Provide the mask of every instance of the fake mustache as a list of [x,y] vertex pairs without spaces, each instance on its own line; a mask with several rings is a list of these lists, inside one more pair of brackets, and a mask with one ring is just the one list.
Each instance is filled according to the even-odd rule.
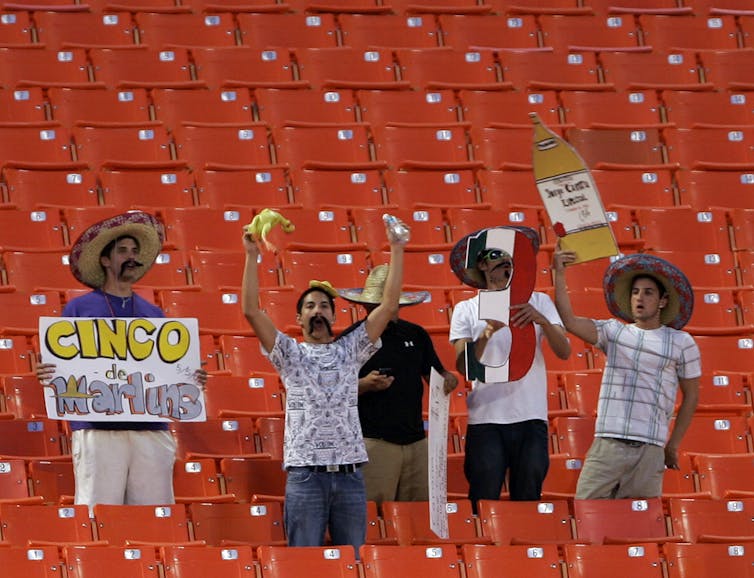
[[310,333],[314,332],[314,328],[315,322],[320,321],[324,324],[327,331],[329,335],[333,335],[331,326],[328,320],[321,316],[318,315],[311,318],[309,322],[309,331]]
[[137,268],[142,267],[145,265],[144,264],[136,260],[131,259],[131,260],[126,261],[122,264],[120,274],[123,275],[127,268]]

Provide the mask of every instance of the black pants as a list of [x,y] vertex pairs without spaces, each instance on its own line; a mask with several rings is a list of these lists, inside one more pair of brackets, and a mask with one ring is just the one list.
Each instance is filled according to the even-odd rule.
[[530,420],[522,422],[502,425],[498,424],[477,424],[468,426],[466,438],[464,471],[470,485],[469,498],[475,507],[478,499],[498,500],[508,470],[510,500],[540,500],[542,484],[549,468],[549,458],[548,427],[547,422],[540,420]]

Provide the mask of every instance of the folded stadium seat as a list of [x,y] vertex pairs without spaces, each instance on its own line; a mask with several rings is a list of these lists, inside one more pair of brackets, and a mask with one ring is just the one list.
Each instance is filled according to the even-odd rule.
[[274,370],[268,359],[262,354],[260,342],[256,336],[248,337],[233,335],[220,335],[218,340],[225,369],[230,371],[232,375],[252,376],[260,372],[269,372]]
[[520,225],[528,226],[541,233],[541,216],[538,209],[528,209],[520,206],[513,209],[455,208],[451,207],[446,212],[452,242],[457,242],[465,235],[472,233],[484,228],[501,226]]
[[236,16],[240,33],[241,44],[262,49],[281,47],[289,48],[332,47],[338,45],[338,27],[333,14],[321,13],[317,14],[289,13],[282,14],[274,13],[262,13],[240,12]]
[[689,170],[750,170],[754,163],[754,153],[751,149],[754,141],[754,129],[749,126],[738,126],[734,127],[705,127],[686,129],[665,128],[664,135],[669,161]]
[[194,459],[207,458],[218,459],[235,456],[254,456],[259,454],[256,450],[254,424],[252,418],[248,417],[224,418],[209,418],[203,422],[170,422],[170,429],[176,439],[178,446],[176,455],[180,459]]
[[[741,38],[739,46],[749,48],[754,47],[754,20],[750,11],[750,7],[741,5],[739,14],[733,13],[740,29]],[[725,6],[721,3],[717,3],[720,9],[718,12],[725,13]],[[731,7],[730,9],[734,10],[736,9]]]
[[706,369],[700,378],[699,401],[696,411],[707,415],[716,414],[721,416],[728,415],[746,415],[750,408],[751,404],[748,386],[749,375],[745,373]]
[[735,295],[737,305],[740,310],[743,325],[750,328],[754,322],[754,290],[749,286],[737,291]]
[[691,15],[672,16],[668,15],[642,14],[638,16],[638,25],[641,31],[642,44],[651,48],[653,52],[666,53],[671,50],[686,49],[702,50],[723,49],[736,49],[740,47],[738,38],[737,19],[732,15],[718,15],[702,18]]
[[41,122],[46,120],[46,101],[44,96],[42,87],[24,87],[26,88],[9,89],[11,88],[0,89],[0,122]]
[[681,7],[673,0],[590,0],[589,7],[598,13],[627,14],[632,14],[639,15],[644,13],[655,14],[670,14],[668,15],[689,14],[693,12],[690,6]]
[[575,536],[579,542],[596,545],[601,544],[630,544],[640,542],[665,542],[669,536],[666,529],[662,500],[658,497],[645,499],[577,500],[573,501],[573,512],[576,532]]
[[[131,13],[138,11],[140,6],[148,5],[151,9],[161,8],[159,9],[175,8],[175,4],[174,0],[144,0],[144,3],[134,3],[115,5],[120,9],[127,10]],[[110,0],[89,0],[86,4],[92,12],[106,12],[114,3]],[[63,0],[44,0],[39,4],[46,5],[50,5],[54,7],[54,5],[64,3]],[[22,0],[24,4],[30,0]],[[220,3],[222,0],[218,0]]]
[[396,170],[401,168],[438,169],[452,170],[481,168],[482,162],[471,160],[468,123],[456,122],[452,123],[430,123],[424,124],[402,123],[391,123],[373,126],[377,159],[386,162],[388,166]]
[[[611,168],[656,170],[673,167],[666,161],[661,132],[658,128],[633,127],[635,128],[599,128],[593,129],[571,128],[566,129],[565,134],[567,140],[583,158],[588,167],[599,169]],[[670,162],[678,162],[671,156]]]
[[411,228],[411,246],[430,245],[439,245],[447,243],[445,227],[442,209],[438,207],[429,207],[417,209],[397,208],[391,207],[354,207],[351,212],[357,240],[361,243],[365,243],[372,253],[387,249],[388,243],[382,216],[386,212],[399,218]]
[[[400,318],[417,324],[423,327],[427,332],[447,334],[449,330],[449,308],[444,290],[432,289],[428,290],[429,296],[422,303],[409,307],[405,307],[401,309]],[[465,393],[463,399],[463,405],[465,410]],[[450,367],[446,370],[452,371],[455,367]],[[425,397],[428,399],[428,393]]]
[[662,127],[661,104],[657,95],[653,91],[645,90],[643,91],[612,92],[574,91],[561,91],[560,96],[567,124],[572,124],[580,128],[621,128]]
[[64,227],[59,213],[54,209],[44,209],[40,210],[8,210],[0,211],[0,251],[42,251],[62,249],[65,245],[63,231]]
[[27,483],[27,479],[26,468],[24,459],[2,459],[0,462],[0,495],[2,495],[4,500],[10,501],[17,500],[26,501],[29,497],[29,487]]
[[457,49],[450,47],[438,47],[419,49],[395,49],[401,81],[407,81],[412,88],[435,90],[443,89],[492,90],[501,89],[509,86],[502,82],[493,51],[488,49]]
[[719,252],[700,250],[652,250],[647,252],[671,262],[683,271],[693,286],[710,287],[733,287],[737,285],[737,276],[736,263],[732,252],[728,250]]
[[754,73],[749,65],[751,54],[751,48],[740,50],[711,50],[700,53],[703,74],[707,82],[714,86],[716,90],[725,91],[748,90],[754,85]]
[[479,170],[478,175],[483,205],[489,205],[496,210],[514,210],[518,207],[533,207],[544,208],[542,198],[537,188],[535,178],[532,172],[528,170]]
[[375,126],[391,123],[454,123],[458,121],[457,103],[453,92],[449,90],[358,90],[357,95],[361,119]]
[[578,52],[560,53],[547,49],[533,49],[521,51],[508,50],[499,54],[501,68],[504,82],[511,84],[517,90],[613,90],[612,86],[601,81],[599,68],[595,53],[591,52]]
[[88,507],[84,505],[54,506],[31,504],[18,504],[0,503],[0,518],[3,530],[3,540],[13,546],[26,547],[29,541],[51,543],[91,542],[93,537]]
[[731,288],[711,287],[713,288],[694,288],[694,310],[691,318],[684,329],[693,335],[738,335],[750,333],[754,328],[752,324],[744,325],[735,290]]
[[[441,334],[433,333],[430,336],[436,352],[444,368],[451,370],[455,369],[456,365],[456,355],[454,347],[448,340],[447,336]],[[465,435],[465,427],[462,419],[459,425],[464,427],[460,427],[457,432],[449,431],[449,436],[454,436],[454,434]],[[454,451],[461,451],[457,447]]]
[[234,210],[213,209],[206,207],[185,207],[181,208],[167,208],[161,211],[160,215],[165,225],[166,239],[166,246],[185,250],[202,249],[218,249],[234,251],[242,251],[242,245],[241,238],[244,226],[252,221],[253,214],[251,208],[245,208]]
[[192,522],[195,539],[203,541],[212,546],[219,546],[225,544],[246,544],[256,547],[262,545],[285,545],[282,506],[279,501],[249,503],[193,503],[188,506],[189,515]]
[[[440,289],[448,289],[460,287],[461,283],[451,269],[449,259],[451,246],[447,244],[436,246],[413,246],[408,244],[404,256],[404,266],[403,285],[410,290]],[[382,251],[378,253],[372,253],[372,260],[375,265],[390,262],[390,251]]]
[[0,429],[3,439],[0,443],[0,456],[31,458],[55,458],[64,455],[58,421],[44,417],[36,418],[21,418],[9,420],[0,420]]
[[47,92],[50,103],[50,108],[53,119],[69,128],[81,121],[100,122],[146,122],[150,120],[149,101],[146,90],[142,89],[108,89],[102,86],[96,85],[91,88],[78,87],[74,88],[60,87],[50,87]]
[[2,26],[0,26],[0,43],[4,46],[21,45],[21,46],[33,43],[33,24],[30,18],[30,13],[23,11],[4,11],[0,13],[0,20],[2,20]]
[[288,50],[278,49],[252,48],[243,46],[234,47],[192,48],[191,53],[195,68],[196,77],[202,83],[212,89],[235,87],[269,87],[292,88],[308,86],[308,83],[295,80],[294,73],[295,67]]
[[488,4],[479,5],[473,0],[394,0],[387,4],[393,12],[407,15],[416,13],[427,14],[481,14],[491,12],[491,8]]
[[[483,126],[474,125],[471,129],[471,137],[474,159],[481,162],[488,170],[531,170],[533,138],[532,140],[532,127],[521,125],[512,125],[501,123],[490,123]],[[562,129],[553,127],[556,132],[562,134]]]
[[63,563],[60,558],[57,546],[53,545],[39,545],[31,546],[23,545],[19,547],[8,547],[0,548],[0,563],[9,575],[45,578],[56,578],[60,576]]
[[245,123],[253,120],[253,114],[251,98],[248,90],[242,88],[238,89],[225,89],[155,89],[151,91],[151,95],[156,119],[161,121],[173,130],[183,122],[190,123]]
[[458,95],[464,120],[470,122],[475,126],[480,127],[492,124],[503,124],[531,126],[530,112],[536,112],[544,124],[551,126],[560,124],[559,105],[556,92],[551,90],[533,91],[522,92],[510,90],[497,91],[479,90],[460,90]]
[[[700,245],[700,239],[704,239],[703,244],[704,251],[723,253],[731,250],[728,227],[725,211],[721,209],[702,211],[687,206],[683,207],[653,208],[636,208],[634,211],[640,237],[644,240],[644,248],[661,251],[680,251]],[[672,227],[672,235],[668,229]]]
[[522,544],[565,544],[573,540],[568,502],[564,498],[551,501],[536,501],[520,502],[505,500],[480,500],[478,504],[478,514],[483,535],[497,545]]
[[616,578],[660,578],[664,576],[663,569],[663,562],[659,546],[654,543],[646,543],[639,540],[630,545],[572,544],[564,545],[564,563],[568,570],[569,578],[584,578],[597,575],[610,575]]
[[72,503],[75,492],[75,484],[72,460],[68,459],[55,459],[34,458],[26,460],[30,485],[33,496],[40,497],[48,504],[61,504]]
[[668,500],[668,513],[673,533],[680,538],[682,542],[722,542],[726,537],[732,541],[746,537],[750,540],[754,533],[752,512],[754,508],[754,498],[747,497],[738,499],[693,499],[673,498]]
[[[424,208],[477,207],[481,206],[476,179],[478,171],[473,168],[466,168],[462,165],[456,168],[450,165],[446,168],[423,170],[421,166],[416,170],[412,170],[409,165],[407,170],[394,170],[385,172],[385,179],[387,190],[387,196],[390,204],[405,208]],[[401,157],[396,153],[396,160]]]
[[138,35],[139,43],[157,49],[175,46],[237,46],[236,29],[233,14],[226,12],[203,13],[153,12],[146,9],[134,13],[135,28]]
[[71,135],[69,129],[56,122],[41,122],[39,123],[12,123],[0,124],[0,154],[4,160],[2,164],[16,164],[13,162],[42,163],[67,163],[72,160],[71,151]]
[[582,14],[593,14],[593,9],[589,6],[580,7],[578,2],[571,0],[548,0],[544,6],[540,0],[487,0],[485,3],[491,6],[496,13],[524,14],[562,14],[566,15],[571,14],[575,15]]
[[720,575],[733,576],[745,576],[753,564],[751,550],[747,543],[743,544],[737,541],[733,542],[711,544],[705,543],[692,544],[688,543],[676,543],[666,544],[663,550],[669,578],[679,578],[692,574],[699,578],[713,578]]
[[[328,167],[347,168],[355,164],[361,166],[371,162],[371,127],[366,123],[292,123],[272,128],[276,163],[286,164],[293,169],[308,168],[321,166]],[[375,164],[374,168],[381,166]]]
[[364,49],[377,46],[390,48],[409,47],[413,48],[428,47],[434,47],[439,45],[439,33],[434,15],[428,14],[350,14],[346,13],[338,15],[341,38],[341,45]]
[[46,392],[35,375],[29,374],[25,375],[3,375],[0,379],[4,400],[5,411],[17,418],[46,418],[45,397]]
[[182,122],[173,129],[177,158],[186,161],[195,172],[210,165],[241,166],[267,165],[271,163],[269,137],[269,127],[266,123],[251,121],[240,123],[194,123]]
[[[241,12],[248,11],[252,6],[254,11],[267,12],[288,12],[291,8],[291,3],[286,3],[286,5],[281,5],[270,3],[269,0],[185,0],[181,2],[182,6],[190,7],[194,12],[199,13],[205,11],[210,12],[214,11]],[[171,0],[159,0],[168,4],[173,7],[174,2]],[[154,0],[149,0],[152,5]],[[108,0],[96,0],[99,1],[110,1]],[[330,0],[332,3],[336,0]]]
[[392,50],[386,48],[372,47],[367,50],[354,48],[349,46],[337,47],[304,47],[296,49],[295,54],[300,78],[316,89],[346,88],[371,90],[384,89],[406,88],[410,86],[408,82],[400,81]]
[[78,122],[71,130],[76,160],[88,163],[93,167],[100,166],[106,162],[163,162],[172,160],[171,139],[164,124],[157,121],[144,121],[129,123],[114,123]]
[[747,251],[739,251],[736,255],[739,268],[739,273],[741,277],[741,284],[745,287],[754,286],[754,250]]
[[700,349],[702,359],[714,360],[714,369],[729,372],[751,372],[752,364],[754,357],[754,337],[749,336],[696,336],[695,340]]
[[[38,333],[38,317],[43,316],[57,317],[61,315],[62,307],[59,294],[52,290],[32,291],[28,288],[17,287],[14,292],[0,292],[0,306],[3,310],[3,316],[0,322],[0,334],[8,336],[13,335],[34,335]],[[37,279],[40,283],[50,273],[42,269],[37,275]],[[13,280],[9,271],[9,280]],[[7,259],[8,254],[2,255]],[[47,255],[43,253],[39,255]]]
[[562,564],[556,544],[539,544],[535,546],[521,545],[495,545],[465,544],[460,547],[467,578],[491,578],[499,574],[501,568],[516,568],[516,571],[530,578],[559,578],[562,574]]
[[260,119],[272,126],[282,126],[289,122],[306,122],[351,123],[357,120],[357,104],[352,91],[335,89],[331,90],[305,89],[297,90],[269,88],[256,88],[253,93],[256,111]]
[[[602,377],[602,371],[565,371],[558,372],[559,380],[562,385],[567,408],[574,411],[577,416],[592,417],[596,416],[597,408]],[[579,309],[574,306],[574,310],[580,313]],[[598,318],[605,318],[603,315]]]
[[559,454],[551,454],[548,473],[543,483],[542,490],[542,500],[571,500],[575,495],[577,482],[583,466],[583,457],[576,457]]
[[39,10],[34,12],[34,22],[38,42],[45,45],[47,50],[59,50],[67,47],[135,45],[134,25],[128,12],[120,10],[109,10],[104,12],[60,11],[51,11]]
[[538,27],[534,15],[506,15],[501,11],[499,14],[470,15],[456,14],[439,14],[438,20],[442,36],[442,45],[452,47],[457,50],[466,50],[473,47],[496,48],[535,48],[539,46]]
[[106,575],[111,578],[158,578],[160,567],[154,547],[149,545],[141,546],[129,545],[125,546],[107,545],[65,545],[62,549],[62,555],[69,578],[83,578],[96,575]]
[[270,545],[257,548],[257,555],[263,576],[267,578],[295,578],[305,575],[311,578],[356,578],[360,575],[357,567],[354,549],[349,546],[331,546],[300,548],[292,548]]
[[542,41],[542,46],[550,47],[562,53],[573,51],[588,50],[597,52],[612,51],[624,51],[639,50],[640,39],[639,32],[632,16],[610,15],[566,15],[544,14],[539,16],[537,20],[541,29]]
[[281,459],[273,459],[269,457],[244,458],[236,457],[220,459],[220,470],[224,480],[226,492],[235,495],[238,502],[252,502],[258,499],[265,501],[275,500],[282,501],[285,491],[287,476]]
[[96,206],[66,206],[61,209],[64,221],[66,225],[67,243],[71,246],[77,238],[91,226],[101,221],[117,215],[123,213],[124,209],[116,207]]
[[247,166],[225,166],[216,165],[195,171],[198,205],[220,210],[224,209],[243,208],[249,209],[271,207],[284,207],[290,204],[289,192],[290,186],[287,168],[281,165]]
[[639,90],[712,90],[713,86],[708,79],[704,83],[697,65],[695,52],[689,50],[676,50],[668,52],[606,52],[599,55],[605,82],[613,86],[616,91]]
[[360,557],[365,578],[385,578],[402,575],[423,576],[432,576],[436,578],[457,578],[459,571],[459,560],[456,548],[453,544],[442,544],[430,546],[413,545],[409,546],[379,545],[368,544],[360,547]]
[[[746,417],[738,415],[719,415],[697,414],[692,417],[691,423],[680,444],[680,451],[695,453],[743,453],[751,451],[751,437],[746,421]],[[671,421],[671,431],[675,421],[675,417]]]
[[176,47],[163,50],[142,45],[140,46],[113,48],[92,48],[87,50],[91,63],[95,80],[111,88],[132,88],[181,87],[204,86],[201,82],[193,80],[189,55],[186,48]]
[[60,85],[71,86],[90,82],[90,74],[86,51],[81,48],[73,48],[56,51],[52,50],[47,50],[41,45],[31,47],[0,47],[0,80],[4,86],[27,86],[31,85],[42,86]]
[[[207,291],[222,290],[241,287],[245,256],[243,249],[238,250],[200,250],[194,249],[189,252],[189,260],[194,284]],[[263,252],[258,270],[261,288],[279,286],[277,264],[274,257],[271,253]]]
[[138,286],[143,289],[162,290],[199,290],[200,287],[189,282],[188,275],[189,265],[187,252],[182,250],[164,249],[158,255],[154,264],[138,282]]
[[31,359],[34,352],[28,340],[27,336],[15,335],[4,335],[0,340],[0,375],[17,375],[26,377],[26,374],[31,374],[32,366]]
[[388,501],[383,501],[381,505],[382,516],[386,527],[395,532],[400,546],[405,546],[423,544],[429,545],[475,543],[490,543],[491,540],[478,534],[476,526],[476,518],[472,512],[471,502],[467,499],[461,499],[446,504],[449,534],[448,538],[440,538],[430,528],[429,502],[425,501],[408,502]]
[[[296,322],[296,307],[301,291],[298,287],[286,287],[284,288],[269,288],[260,292],[260,305],[266,312],[276,327],[285,333],[300,336],[302,329]],[[336,335],[351,325],[354,319],[355,307],[350,303],[337,300],[335,304],[335,320],[332,328]]]
[[205,404],[207,415],[214,417],[245,416],[254,417],[283,417],[283,409],[281,388],[277,378],[272,374],[264,375],[260,374],[252,377],[246,377],[226,375],[219,375],[211,376],[205,385]]
[[355,165],[344,167],[332,167],[316,166],[295,170],[293,177],[293,196],[296,204],[309,209],[315,209],[333,207],[374,208],[382,207],[385,203],[384,180],[384,168],[367,164],[363,166]]
[[754,112],[749,104],[750,98],[746,92],[698,92],[686,90],[667,90],[662,93],[663,108],[668,122],[679,128],[695,128],[707,125],[745,125],[754,123]]
[[194,205],[193,191],[194,185],[193,175],[189,174],[187,163],[179,162],[153,163],[137,163],[129,164],[113,162],[105,164],[100,168],[99,177],[104,204],[125,208],[140,206],[165,207],[185,207]]
[[556,416],[551,423],[551,434],[555,441],[554,446],[554,453],[561,454],[571,457],[581,457],[585,456],[593,441],[596,416]]
[[255,429],[257,436],[258,451],[274,460],[283,459],[283,454],[285,418],[281,417],[260,417],[255,419]]
[[188,519],[185,506],[181,504],[157,505],[126,505],[94,504],[93,509],[93,516],[98,539],[107,541],[111,545],[124,545],[135,542],[167,543],[174,542],[181,543],[190,540]]
[[591,174],[601,198],[603,206],[628,205],[638,207],[670,207],[676,205],[673,179],[678,174],[669,169],[623,169],[619,170],[592,170]]
[[[676,176],[679,188],[681,204],[688,205],[702,211],[706,210],[711,207],[726,207],[734,211],[730,211],[734,229],[734,236],[740,229],[736,227],[736,216],[742,216],[746,214],[746,209],[754,208],[754,173],[744,170],[728,170],[724,171],[710,170],[689,170],[678,172]],[[739,244],[737,240],[734,248],[739,248]],[[741,248],[745,248],[748,244],[742,243]],[[743,238],[747,238],[745,230]]]
[[699,474],[700,490],[709,492],[714,500],[730,500],[740,497],[754,498],[754,456],[748,452],[744,454],[698,454],[693,456],[693,461]]
[[254,575],[256,567],[254,560],[253,549],[247,545],[236,545],[221,547],[208,546],[204,547],[198,547],[190,545],[180,545],[176,546],[160,546],[160,558],[164,561],[166,578],[196,578],[204,576],[222,576],[230,578],[240,578]]
[[363,287],[369,268],[366,250],[360,250],[339,252],[335,251],[305,251],[287,250],[281,253],[281,263],[285,285],[292,285],[298,292],[308,285],[311,279],[327,280],[335,287],[345,288],[356,287]]
[[193,317],[198,319],[200,333],[215,335],[229,334],[238,335],[252,335],[253,331],[241,312],[239,291],[197,291],[163,290],[158,293],[158,298],[166,317]]

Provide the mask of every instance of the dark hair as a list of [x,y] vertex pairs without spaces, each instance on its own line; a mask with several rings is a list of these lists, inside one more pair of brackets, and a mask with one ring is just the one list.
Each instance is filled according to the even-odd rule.
[[124,239],[132,239],[140,249],[140,244],[137,238],[131,235],[126,234],[116,238],[109,242],[102,250],[100,254],[100,258],[104,256],[109,257],[113,249],[118,242]]
[[326,295],[330,304],[332,310],[335,311],[334,298],[325,291],[320,287],[310,287],[303,291],[298,300],[296,306],[296,313],[300,315],[304,302],[305,298],[312,292],[320,292]]
[[659,292],[661,297],[667,295],[668,293],[664,285],[658,278],[653,275],[645,273],[642,273],[635,276],[634,277],[631,282],[631,287],[632,291],[637,280],[642,279],[647,279],[653,282],[656,286]]

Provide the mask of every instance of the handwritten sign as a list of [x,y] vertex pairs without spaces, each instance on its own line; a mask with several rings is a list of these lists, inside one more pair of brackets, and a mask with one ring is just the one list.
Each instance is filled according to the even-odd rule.
[[199,334],[197,319],[131,318],[78,318],[40,317],[39,324],[41,362],[56,364],[55,376],[45,386],[45,401],[48,418],[62,420],[150,422],[161,421],[206,421],[206,414],[202,388],[195,382],[194,373],[200,366]]
[[449,538],[447,503],[447,443],[449,408],[450,399],[444,392],[444,378],[433,367],[430,374],[429,395],[429,432],[428,436],[429,456],[428,470],[429,474],[429,498],[430,526],[433,532],[440,538]]

